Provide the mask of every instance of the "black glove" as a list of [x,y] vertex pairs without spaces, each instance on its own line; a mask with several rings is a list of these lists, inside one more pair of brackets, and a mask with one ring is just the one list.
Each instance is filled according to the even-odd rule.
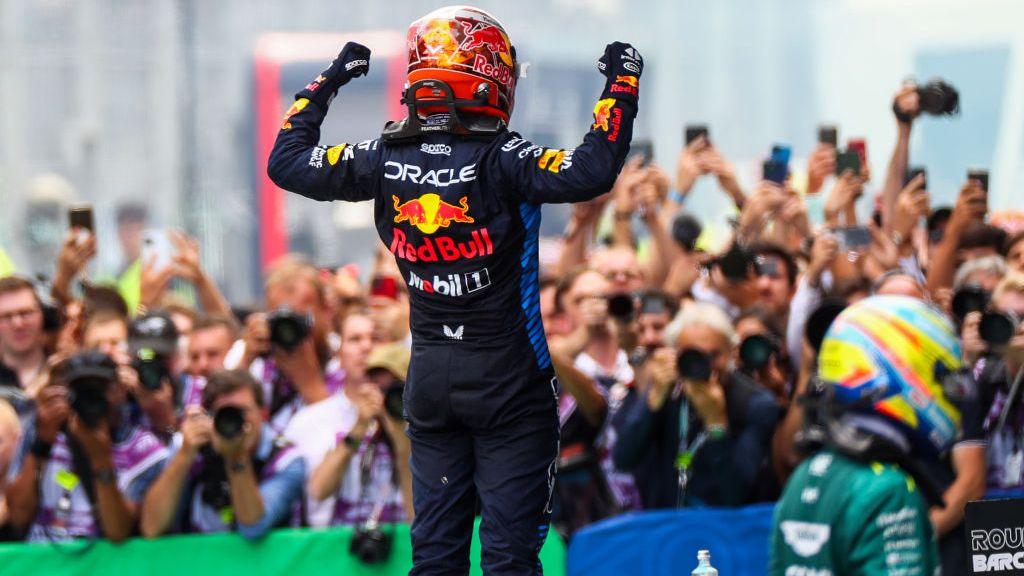
[[614,42],[607,45],[604,53],[597,63],[598,69],[608,80],[605,91],[606,95],[627,99],[638,99],[639,79],[643,70],[643,59],[637,50],[628,43]]
[[336,94],[339,88],[354,78],[367,74],[369,69],[370,49],[360,44],[353,42],[347,42],[329,68],[324,71],[301,91],[295,95],[296,99],[305,98],[318,105],[322,110],[326,110],[330,102]]

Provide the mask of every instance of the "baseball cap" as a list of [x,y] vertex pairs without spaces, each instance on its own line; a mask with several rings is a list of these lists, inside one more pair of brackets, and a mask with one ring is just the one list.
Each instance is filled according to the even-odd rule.
[[170,355],[176,351],[179,333],[169,314],[161,311],[154,311],[134,319],[129,326],[128,337],[129,348],[133,356],[140,350],[150,349],[158,355]]
[[396,377],[404,381],[407,379],[408,368],[411,356],[410,349],[405,345],[398,343],[392,344],[384,344],[376,347],[371,351],[367,361],[366,368],[367,372],[374,369],[385,369]]

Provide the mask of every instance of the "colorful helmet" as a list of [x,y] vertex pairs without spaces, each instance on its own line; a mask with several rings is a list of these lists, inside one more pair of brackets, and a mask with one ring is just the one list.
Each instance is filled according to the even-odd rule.
[[[487,105],[464,107],[460,110],[475,114],[499,117],[507,123],[513,110],[517,73],[515,50],[500,22],[490,14],[478,8],[466,6],[450,6],[435,10],[412,23],[409,28],[407,38],[409,60],[407,81],[409,85],[422,80],[439,80],[451,86],[455,100],[471,100],[486,90]],[[426,87],[417,91],[416,100],[429,100],[439,95]],[[426,106],[417,111],[422,114],[444,112],[446,108]]]
[[958,439],[961,418],[959,410],[947,395],[952,377],[962,375],[961,351],[952,324],[941,311],[917,299],[899,296],[875,296],[852,305],[839,315],[827,332],[820,351],[818,376],[831,391],[832,401],[837,405],[853,411],[881,416],[896,426],[910,442],[912,448],[922,453],[932,455],[944,452]]

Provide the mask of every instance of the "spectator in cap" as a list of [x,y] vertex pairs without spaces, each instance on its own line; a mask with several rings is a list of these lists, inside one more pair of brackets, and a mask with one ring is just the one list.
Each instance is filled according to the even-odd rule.
[[[318,501],[333,500],[334,504],[328,523],[332,525],[351,525],[363,522],[375,505],[383,506],[380,521],[384,522],[412,520],[412,479],[409,463],[410,449],[402,417],[400,396],[408,370],[410,351],[404,344],[395,343],[377,346],[367,359],[365,380],[361,382],[347,382],[344,388],[324,403],[323,409],[298,415],[290,429],[317,429],[322,438],[328,438],[326,451],[322,442],[308,443],[302,450],[307,460],[320,461],[309,477],[307,489],[311,498]],[[319,425],[310,422],[318,418]]]
[[127,356],[121,352],[115,353],[115,358],[118,362],[120,379],[134,399],[141,412],[138,416],[141,425],[165,441],[169,440],[176,430],[177,415],[175,408],[175,393],[177,389],[174,382],[180,360],[177,328],[169,315],[160,311],[154,311],[134,319],[128,327]]

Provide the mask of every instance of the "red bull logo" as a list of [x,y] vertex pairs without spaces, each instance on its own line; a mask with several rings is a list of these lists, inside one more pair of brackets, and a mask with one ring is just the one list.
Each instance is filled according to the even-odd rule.
[[282,130],[293,128],[290,119],[291,117],[304,109],[308,105],[309,101],[307,98],[302,98],[295,101],[284,117],[284,122],[282,126]]
[[393,231],[393,237],[388,249],[398,258],[411,262],[448,262],[483,257],[494,253],[494,246],[488,231],[486,227],[472,231],[469,238],[462,241],[457,241],[452,237],[440,235],[435,237],[423,237],[418,245],[410,240],[404,231],[396,227]]
[[425,234],[432,234],[440,228],[448,228],[452,222],[465,223],[473,223],[474,219],[467,214],[469,209],[467,197],[463,196],[459,201],[459,205],[455,205],[445,202],[436,193],[428,193],[400,204],[399,197],[393,195],[394,208],[396,212],[394,219],[395,223],[407,222]]
[[593,111],[594,121],[592,125],[593,130],[599,129],[606,132],[609,130],[609,120],[611,116],[612,109],[615,103],[615,99],[611,98],[606,98],[597,102]]
[[639,84],[637,76],[627,75],[617,75],[615,82],[620,83],[626,84],[637,89]]
[[497,56],[506,65],[512,68],[513,62],[511,56],[510,43],[504,33],[497,27],[489,24],[466,22],[461,22],[464,32],[460,50],[468,52],[484,46]]

